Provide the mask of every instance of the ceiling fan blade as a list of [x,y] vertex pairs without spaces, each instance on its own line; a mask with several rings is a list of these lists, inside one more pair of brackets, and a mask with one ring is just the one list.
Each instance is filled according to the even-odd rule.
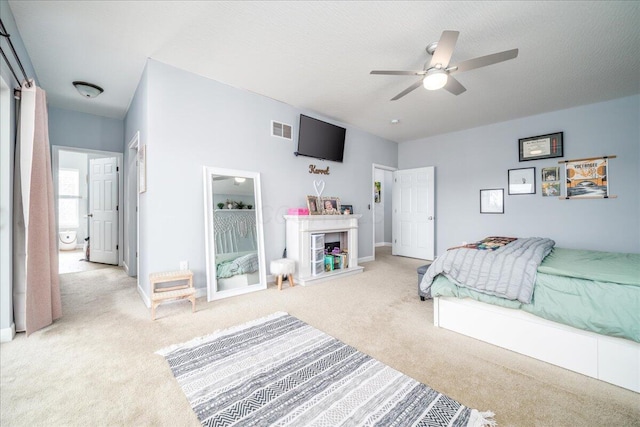
[[479,57],[465,61],[451,67],[458,67],[449,72],[450,75],[458,72],[467,71],[516,58],[518,55],[518,48]]
[[449,75],[448,78],[446,85],[443,88],[451,93],[455,95],[458,95],[466,91],[466,88],[457,80],[453,77]]
[[390,100],[394,101],[399,99],[422,85],[423,79],[420,79],[415,83],[410,86],[406,89]]
[[378,70],[374,70],[370,72],[370,74],[387,75],[422,75],[426,74],[426,71],[422,70],[418,71],[392,71]]
[[441,64],[442,68],[446,68],[450,61],[459,35],[459,31],[443,31],[440,39],[437,43],[437,46],[433,54],[432,60],[430,62],[429,68],[433,67],[437,64]]

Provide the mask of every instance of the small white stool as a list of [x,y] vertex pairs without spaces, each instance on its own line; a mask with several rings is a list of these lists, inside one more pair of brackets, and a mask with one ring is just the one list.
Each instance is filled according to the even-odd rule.
[[270,264],[270,271],[272,275],[276,275],[277,279],[278,289],[282,291],[282,285],[283,277],[285,274],[288,278],[289,283],[292,288],[294,286],[293,275],[295,271],[295,260],[284,258],[281,259],[273,260]]

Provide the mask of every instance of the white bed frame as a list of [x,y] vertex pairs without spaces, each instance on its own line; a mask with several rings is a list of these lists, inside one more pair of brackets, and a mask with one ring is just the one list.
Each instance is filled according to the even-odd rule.
[[449,297],[435,297],[434,302],[434,325],[460,333],[576,372],[640,393],[640,343],[624,339],[602,335],[578,329],[543,319],[523,311],[496,306],[469,299],[460,299]]

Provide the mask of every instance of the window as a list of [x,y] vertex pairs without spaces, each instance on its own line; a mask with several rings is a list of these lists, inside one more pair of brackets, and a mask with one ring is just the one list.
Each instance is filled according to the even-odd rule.
[[58,177],[59,181],[58,183],[59,197],[58,201],[59,209],[59,228],[79,228],[79,202],[80,198],[79,183],[79,169],[64,169],[60,168]]

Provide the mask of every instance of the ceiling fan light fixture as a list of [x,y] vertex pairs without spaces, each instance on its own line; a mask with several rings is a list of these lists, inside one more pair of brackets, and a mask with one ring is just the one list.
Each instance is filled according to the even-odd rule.
[[88,98],[95,98],[105,91],[100,87],[94,84],[81,81],[74,81],[73,84],[76,89],[83,97]]
[[447,83],[448,79],[448,75],[445,70],[441,69],[432,69],[427,72],[427,76],[424,78],[423,83],[424,88],[428,90],[435,90],[443,88]]

